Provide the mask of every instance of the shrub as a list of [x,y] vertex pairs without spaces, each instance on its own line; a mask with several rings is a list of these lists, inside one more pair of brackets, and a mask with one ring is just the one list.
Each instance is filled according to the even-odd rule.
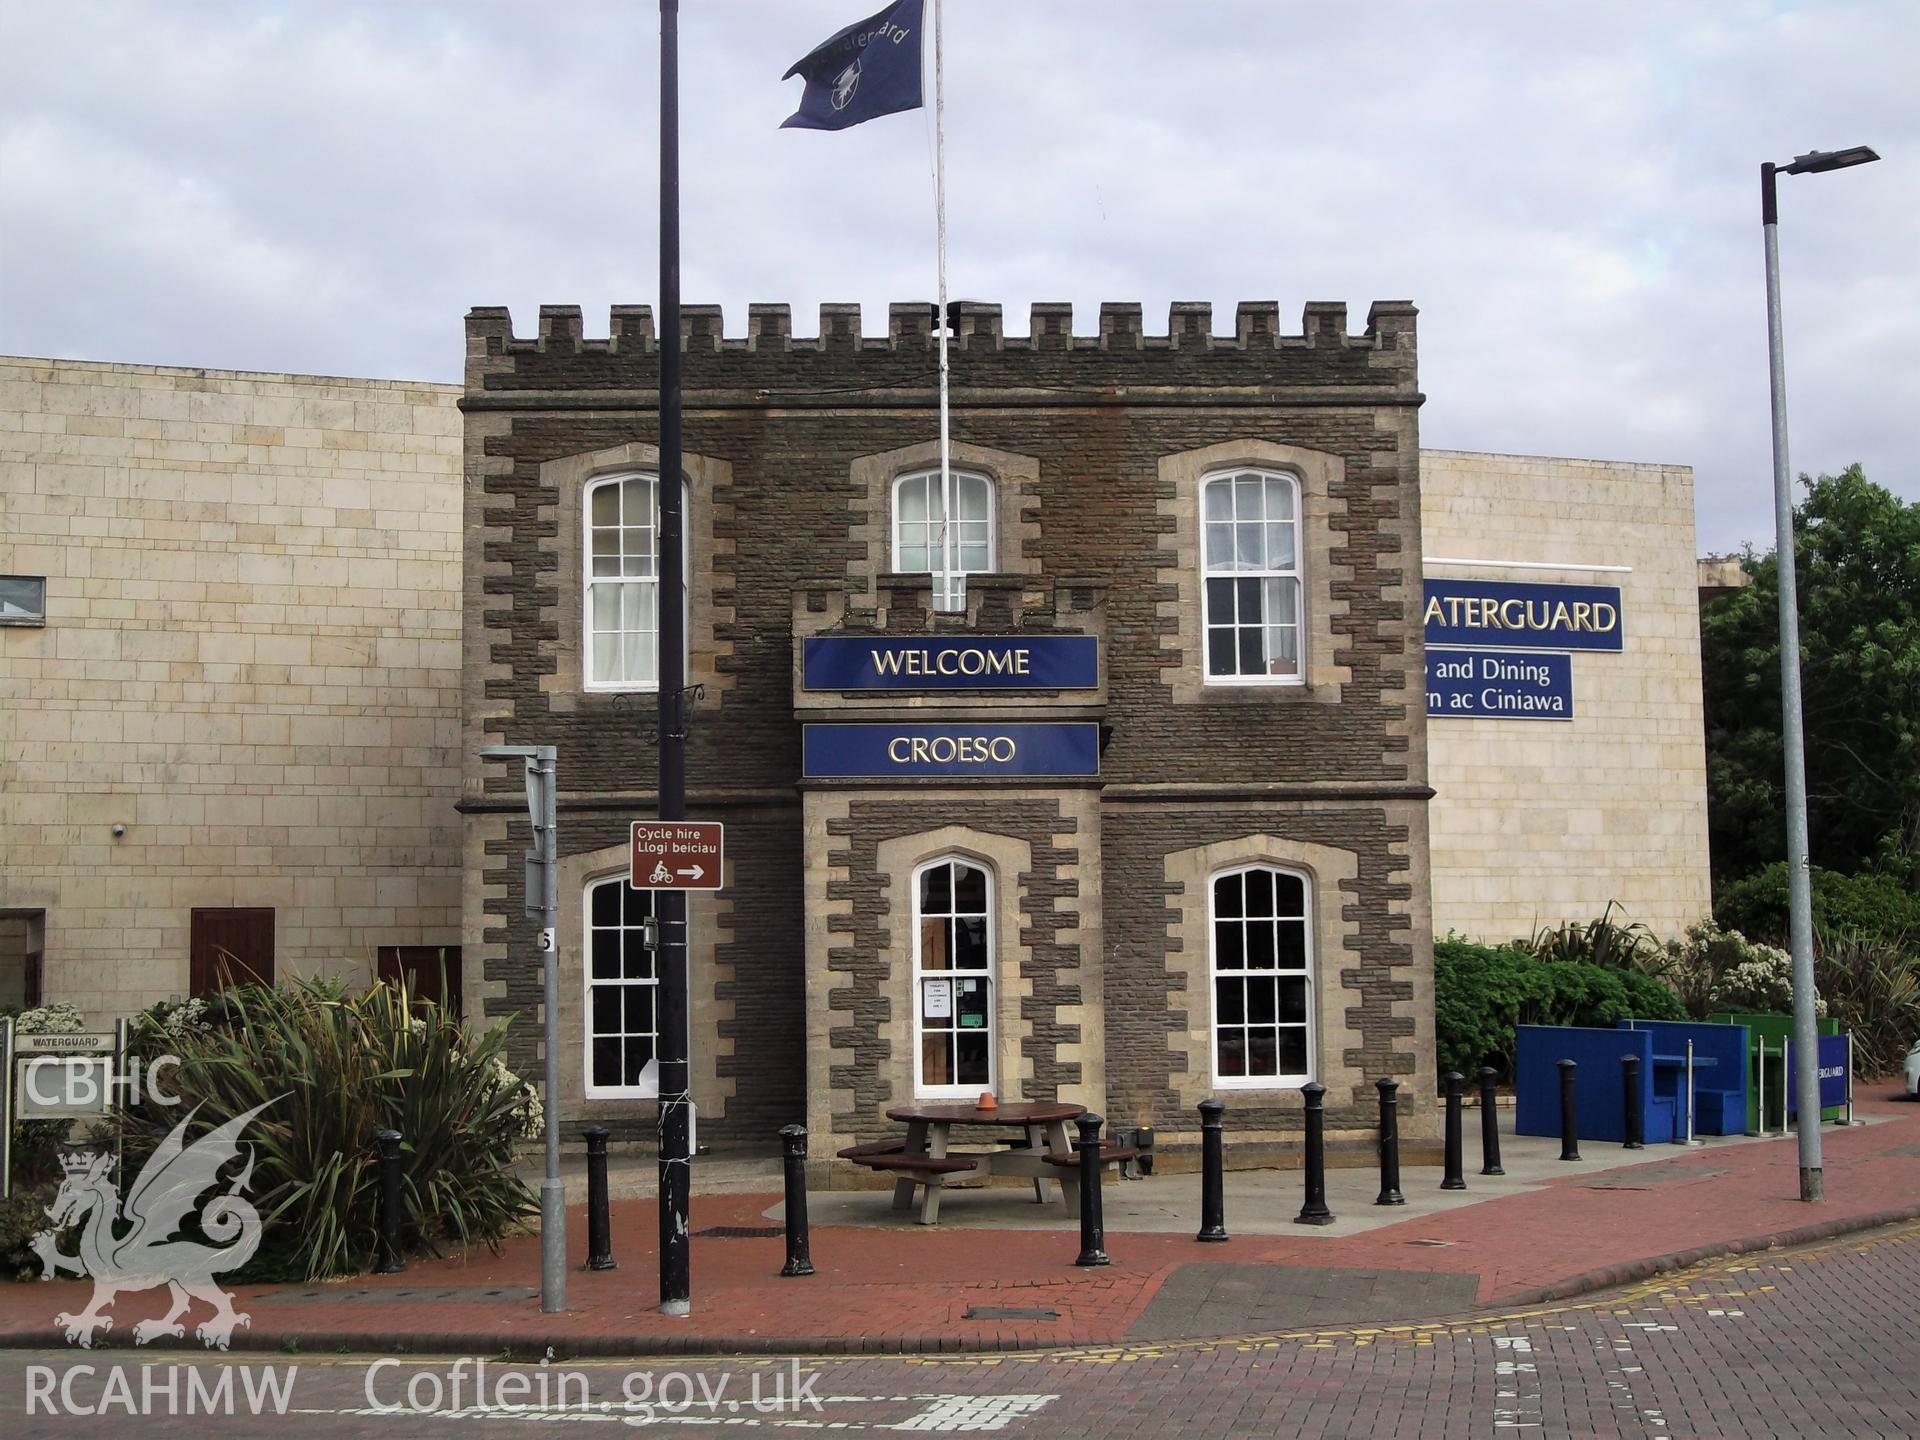
[[12,1195],[0,1202],[0,1278],[16,1280],[41,1279],[43,1265],[38,1253],[31,1248],[31,1242],[48,1224],[47,1207],[51,1205],[56,1188],[50,1180],[30,1186],[16,1187]]
[[[527,1085],[501,1063],[504,1028],[473,1035],[440,1007],[412,1000],[403,987],[381,983],[356,996],[334,981],[295,981],[280,987],[245,986],[222,991],[195,1017],[164,1006],[141,1017],[135,1048],[180,1057],[169,1083],[189,1105],[203,1106],[189,1137],[268,1101],[245,1137],[252,1153],[251,1195],[265,1226],[261,1249],[244,1272],[251,1277],[316,1279],[359,1272],[374,1254],[377,1199],[374,1132],[391,1127],[404,1136],[403,1243],[409,1248],[496,1243],[534,1209],[531,1193],[512,1171],[516,1146],[534,1112]],[[129,1169],[182,1119],[183,1110],[148,1101],[127,1113]]]
[[[1816,928],[1865,936],[1894,937],[1920,935],[1920,896],[1910,885],[1893,875],[1870,871],[1853,875],[1814,868],[1811,879],[1813,917]],[[1789,943],[1788,880],[1785,862],[1779,862],[1720,888],[1714,908],[1716,922],[1726,928],[1778,946]]]
[[1872,1078],[1900,1071],[1908,1047],[1920,1036],[1920,946],[1899,936],[1889,938],[1822,931],[1817,938],[1814,959],[1816,989],[1843,1032],[1853,1034],[1855,1065],[1860,1076]]
[[1557,927],[1542,927],[1533,938],[1530,949],[1541,959],[1564,963],[1588,963],[1611,969],[1637,969],[1648,957],[1657,955],[1661,949],[1659,940],[1643,922],[1631,922],[1613,917],[1618,902],[1609,902],[1602,916],[1590,922],[1565,922]]
[[1545,960],[1521,943],[1490,948],[1451,936],[1435,945],[1435,1007],[1440,1071],[1457,1070],[1470,1075],[1485,1063],[1512,1075],[1516,1025],[1536,1024],[1610,1027],[1625,1018],[1682,1019],[1685,1013],[1672,991],[1653,977],[1640,972],[1576,960]]

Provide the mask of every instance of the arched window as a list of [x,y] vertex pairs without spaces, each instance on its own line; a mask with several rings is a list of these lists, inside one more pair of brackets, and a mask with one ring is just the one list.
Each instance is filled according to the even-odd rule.
[[1256,865],[1221,872],[1211,879],[1210,913],[1214,1084],[1219,1087],[1273,1088],[1303,1084],[1314,1078],[1313,959],[1307,876],[1291,871]]
[[1246,470],[1209,478],[1202,486],[1203,534],[1203,623],[1208,681],[1233,683],[1298,683],[1302,679],[1301,644],[1300,492],[1296,478],[1282,473]]
[[627,875],[621,874],[590,882],[585,888],[586,1094],[589,1098],[648,1098],[657,1096],[657,1068],[648,1070],[657,1050],[657,980],[653,952],[646,946],[646,923],[654,914],[654,892],[630,888]]
[[597,480],[587,487],[585,509],[584,682],[587,690],[657,689],[659,672],[659,484],[651,475],[619,475]]
[[972,1096],[994,1087],[993,1058],[995,1037],[994,940],[991,915],[992,881],[986,868],[961,858],[945,858],[917,867],[914,876],[914,993],[916,997],[916,1094],[923,1096]]
[[949,471],[944,487],[940,470],[900,476],[893,486],[893,569],[899,573],[930,573],[933,577],[933,607],[940,611],[960,611],[965,609],[965,576],[992,572],[995,565],[993,482],[977,474]]

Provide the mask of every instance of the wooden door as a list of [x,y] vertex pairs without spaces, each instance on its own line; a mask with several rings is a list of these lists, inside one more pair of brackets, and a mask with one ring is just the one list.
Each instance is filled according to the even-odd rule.
[[[416,1001],[431,1001],[458,1017],[462,1012],[461,977],[461,946],[379,946],[377,950],[377,979],[395,984],[405,982],[409,995]],[[445,980],[444,994],[441,986],[443,972]]]
[[274,954],[274,910],[270,908],[194,908],[191,912],[190,994],[203,997],[216,993],[223,984],[230,986],[251,983],[272,984],[275,977]]

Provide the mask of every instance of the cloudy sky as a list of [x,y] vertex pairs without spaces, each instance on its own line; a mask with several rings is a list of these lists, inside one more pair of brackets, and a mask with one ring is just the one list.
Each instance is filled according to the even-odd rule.
[[[1225,328],[1239,299],[1278,299],[1292,329],[1304,300],[1345,300],[1357,328],[1374,298],[1410,298],[1421,308],[1423,438],[1430,446],[1685,463],[1696,468],[1702,550],[1770,539],[1767,379],[1757,165],[1809,150],[1872,143],[1887,159],[1862,169],[1781,182],[1794,469],[1819,472],[1860,460],[1876,480],[1920,498],[1920,101],[1920,5],[1902,0],[1570,4],[1570,0],[1047,0],[947,0],[951,293],[1001,302],[1016,333],[1034,300],[1072,300],[1086,334],[1101,300],[1140,300],[1157,329],[1173,299],[1209,299]],[[656,300],[657,5],[609,0],[303,0],[0,0],[0,352],[123,361],[457,380],[461,315],[472,304],[509,304],[526,333],[539,303],[579,303],[598,334],[609,303]],[[880,0],[683,0],[684,299],[724,305],[729,333],[742,333],[749,301],[791,302],[801,331],[821,301],[861,301],[875,329],[888,302],[932,295],[931,113],[896,115],[838,135],[777,129],[801,91],[787,64]]]

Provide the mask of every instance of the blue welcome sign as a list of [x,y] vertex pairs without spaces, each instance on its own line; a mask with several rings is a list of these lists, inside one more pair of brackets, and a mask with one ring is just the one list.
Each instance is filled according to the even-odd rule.
[[1620,652],[1623,648],[1621,593],[1619,587],[1428,578],[1424,583],[1424,626],[1426,645],[1441,647],[1494,647],[1510,649]]
[[1474,718],[1571,720],[1574,713],[1571,655],[1562,653],[1519,654],[1499,651],[1428,649],[1426,656],[1427,714],[1432,718]]
[[929,778],[1021,776],[1075,777],[1099,774],[1099,727],[1096,723],[979,722],[943,723],[813,723],[803,726],[803,776],[810,778]]
[[1098,686],[1098,640],[1090,635],[1005,637],[963,636],[888,637],[810,636],[803,643],[803,687],[808,690],[974,689],[1090,689]]

